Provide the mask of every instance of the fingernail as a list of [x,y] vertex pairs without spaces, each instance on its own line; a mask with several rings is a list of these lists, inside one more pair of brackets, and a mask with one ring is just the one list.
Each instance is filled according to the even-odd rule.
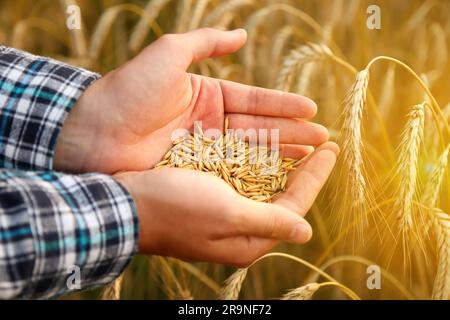
[[237,28],[239,29],[235,29],[230,32],[242,34],[247,34],[246,30],[242,28]]
[[317,109],[318,107],[316,102],[310,98],[306,97],[305,97],[311,105]]
[[296,223],[293,227],[291,234],[291,238],[290,236],[292,242],[303,243],[307,242],[311,238],[312,234],[312,231],[310,226],[304,223]]

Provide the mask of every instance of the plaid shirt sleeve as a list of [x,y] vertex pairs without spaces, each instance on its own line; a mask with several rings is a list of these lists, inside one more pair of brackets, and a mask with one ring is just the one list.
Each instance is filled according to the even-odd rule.
[[[136,251],[138,231],[134,204],[126,190],[108,176],[99,174],[88,174],[76,176],[45,171],[39,172],[29,172],[6,169],[0,169],[0,298],[50,298],[72,290],[89,288],[109,283],[120,274]],[[80,270],[79,277],[81,287],[77,287],[76,277],[73,277],[75,270]]]
[[89,288],[106,284],[119,275],[137,251],[138,235],[137,211],[134,203],[127,191],[111,177],[102,174],[68,175],[52,171],[52,160],[57,137],[64,120],[73,105],[86,87],[98,78],[96,74],[46,58],[38,57],[10,48],[0,47],[0,299],[19,298],[51,298],[73,290]]
[[52,163],[56,140],[63,122],[71,109],[79,97],[89,85],[99,78],[97,74],[56,61],[49,58],[36,56],[11,48],[0,46],[0,167],[28,170],[52,170]]

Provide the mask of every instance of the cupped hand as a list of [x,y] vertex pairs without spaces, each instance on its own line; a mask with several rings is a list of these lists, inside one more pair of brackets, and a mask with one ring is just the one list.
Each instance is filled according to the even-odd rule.
[[141,253],[169,256],[191,261],[208,261],[240,266],[246,266],[269,250],[280,241],[303,243],[309,240],[312,234],[311,227],[303,217],[309,209],[333,168],[339,148],[333,143],[329,142],[322,145],[309,155],[295,171],[290,173],[287,189],[271,204],[256,202],[241,196],[222,180],[212,175],[203,172],[173,168],[162,168],[134,173],[130,172],[117,174],[116,179],[123,184],[133,197],[137,206],[140,224],[139,248]]
[[287,156],[300,158],[311,152],[311,147],[324,143],[328,138],[327,130],[320,125],[305,121],[316,114],[316,105],[309,99],[298,95],[254,87],[227,81],[210,78],[185,72],[190,64],[208,58],[232,53],[244,45],[246,38],[245,30],[227,31],[200,29],[189,33],[165,35],[145,49],[132,60],[98,80],[85,91],[66,120],[58,139],[54,161],[56,170],[75,172],[95,172],[113,173],[127,170],[138,171],[152,168],[171,147],[171,133],[180,127],[191,130],[194,121],[202,121],[203,129],[222,128],[225,115],[229,118],[230,128],[253,129],[279,129],[279,140],[283,153]]

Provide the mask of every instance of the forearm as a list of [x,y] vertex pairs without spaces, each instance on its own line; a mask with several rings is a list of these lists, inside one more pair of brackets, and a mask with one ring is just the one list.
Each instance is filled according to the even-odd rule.
[[66,285],[72,267],[80,268],[80,284],[82,289],[103,285],[110,282],[121,273],[137,250],[138,226],[136,208],[127,191],[111,177],[98,174],[89,174],[78,176],[59,174],[48,172],[27,172],[6,170],[2,169],[0,176],[0,299],[23,298],[49,298],[71,291],[73,287]]

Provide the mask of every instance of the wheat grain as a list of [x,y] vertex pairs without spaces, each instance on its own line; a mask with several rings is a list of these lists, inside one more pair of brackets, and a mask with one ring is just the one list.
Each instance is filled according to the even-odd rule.
[[262,146],[250,148],[249,144],[241,140],[238,136],[228,129],[228,119],[225,119],[225,134],[215,141],[203,135],[200,127],[195,124],[194,135],[177,139],[173,144],[172,148],[155,167],[172,167],[185,168],[204,171],[221,178],[231,186],[240,194],[254,200],[264,202],[271,202],[273,197],[286,189],[288,172],[294,170],[301,161],[288,158],[279,159],[279,153]]

